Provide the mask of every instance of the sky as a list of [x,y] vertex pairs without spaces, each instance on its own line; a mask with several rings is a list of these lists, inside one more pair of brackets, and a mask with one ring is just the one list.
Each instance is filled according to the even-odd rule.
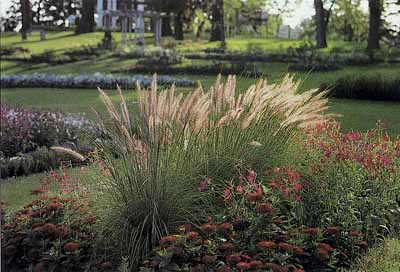
[[[294,27],[300,24],[303,20],[311,17],[315,13],[313,7],[313,0],[303,0],[301,4],[298,5],[295,9],[293,13],[289,14],[284,17],[284,24],[290,25],[290,26]],[[0,15],[4,15],[6,10],[7,10],[11,3],[11,0],[0,0]],[[392,19],[397,25],[400,25],[400,14]],[[363,1],[363,8],[366,12],[368,8],[367,4],[367,1]]]

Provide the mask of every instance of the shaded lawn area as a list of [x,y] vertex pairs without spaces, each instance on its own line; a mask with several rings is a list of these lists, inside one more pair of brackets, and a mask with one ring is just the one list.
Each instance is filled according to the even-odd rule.
[[[1,47],[22,47],[27,49],[34,54],[41,53],[47,50],[52,50],[59,52],[85,45],[95,45],[101,41],[105,33],[100,31],[85,34],[75,35],[73,31],[64,31],[60,32],[54,31],[52,32],[47,32],[45,41],[40,41],[40,37],[39,32],[29,33],[27,41],[22,41],[19,33],[1,33]],[[245,52],[251,52],[251,50],[262,50],[268,52],[281,52],[285,51],[289,48],[295,48],[304,44],[303,40],[284,39],[272,37],[236,36],[237,37],[228,37],[226,41],[226,47],[228,51]],[[206,49],[214,49],[220,46],[220,42],[208,42],[208,39],[204,39],[198,40],[193,33],[185,33],[185,41],[174,41],[178,50],[189,52],[199,52]],[[349,42],[329,40],[329,48],[322,50],[328,52],[334,48],[339,48],[343,51],[350,52],[355,48],[365,48],[366,44],[361,42],[357,44]],[[145,33],[146,41],[146,46],[150,47],[153,46],[152,33]],[[113,32],[112,35],[118,46],[121,44],[121,32]],[[169,38],[164,39],[164,41],[169,43]]]

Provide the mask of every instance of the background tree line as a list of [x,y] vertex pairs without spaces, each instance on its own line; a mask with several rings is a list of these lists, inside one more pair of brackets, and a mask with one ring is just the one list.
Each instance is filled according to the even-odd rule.
[[[166,14],[162,20],[162,36],[173,36],[177,40],[183,40],[185,31],[195,30],[198,38],[205,29],[205,25],[209,24],[209,41],[220,41],[223,46],[225,42],[226,19],[230,25],[239,23],[239,17],[245,15],[249,17],[254,31],[257,32],[258,23],[256,18],[251,21],[252,15],[270,8],[278,11],[275,17],[270,16],[269,20],[273,18],[278,22],[282,22],[282,13],[292,11],[293,4],[301,4],[302,0],[287,0],[283,1],[270,0],[149,0],[145,3],[152,9]],[[315,11],[312,26],[314,30],[317,48],[324,48],[328,46],[327,39],[329,32],[342,36],[345,41],[362,40],[368,39],[368,49],[379,49],[379,41],[384,36],[392,36],[396,34],[382,17],[384,11],[395,5],[400,5],[400,0],[313,0]],[[76,33],[83,33],[95,31],[95,23],[94,19],[96,0],[13,0],[10,8],[6,14],[6,32],[15,29],[19,22],[22,22],[21,32],[24,33],[30,29],[32,25],[65,26],[68,17],[72,15],[76,18]],[[362,1],[368,1],[369,14],[364,13],[361,7]],[[130,3],[136,0],[125,0]]]

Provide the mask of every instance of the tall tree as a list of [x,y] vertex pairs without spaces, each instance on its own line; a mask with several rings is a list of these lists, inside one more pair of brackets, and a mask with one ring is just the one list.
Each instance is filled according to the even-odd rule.
[[29,0],[21,0],[20,4],[21,6],[22,22],[22,26],[21,31],[22,39],[25,40],[27,39],[27,32],[31,29],[32,19],[32,11],[31,4]]
[[225,41],[225,36],[224,15],[224,1],[222,0],[212,0],[211,11],[211,23],[212,21],[211,32],[210,41],[221,41],[224,47]]
[[381,20],[382,8],[383,0],[369,0],[369,24],[368,45],[368,49],[370,50],[379,49],[380,47],[379,43],[380,39],[381,24]]
[[93,32],[95,28],[94,13],[95,8],[96,0],[86,0],[82,1],[82,6],[80,10],[81,16],[79,23],[77,27],[76,32],[79,34]]
[[325,48],[328,46],[327,41],[327,29],[332,9],[336,1],[337,0],[330,0],[330,5],[329,9],[325,9],[323,0],[314,0],[315,13],[316,29],[317,34],[316,36],[317,44],[317,48]]

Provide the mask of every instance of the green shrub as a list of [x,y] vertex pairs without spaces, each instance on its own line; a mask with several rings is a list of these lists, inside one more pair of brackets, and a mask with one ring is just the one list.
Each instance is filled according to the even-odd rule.
[[128,107],[122,99],[120,115],[105,93],[101,91],[101,96],[107,108],[115,128],[108,131],[113,144],[99,146],[100,156],[109,172],[109,178],[105,180],[104,187],[114,201],[107,202],[110,210],[112,222],[107,221],[108,226],[114,233],[113,239],[120,241],[124,256],[129,255],[133,265],[155,245],[161,236],[165,235],[178,221],[193,219],[195,211],[202,208],[208,202],[196,193],[197,181],[203,175],[228,179],[241,166],[264,170],[282,160],[287,153],[298,132],[298,127],[329,117],[322,115],[327,101],[313,91],[306,92],[301,95],[296,94],[297,85],[290,77],[286,77],[281,84],[271,86],[262,81],[240,94],[236,92],[235,77],[229,77],[225,85],[218,79],[208,93],[200,87],[185,97],[176,93],[174,87],[169,90],[158,93],[155,80],[150,91],[138,89],[138,110],[136,115],[129,115]]

